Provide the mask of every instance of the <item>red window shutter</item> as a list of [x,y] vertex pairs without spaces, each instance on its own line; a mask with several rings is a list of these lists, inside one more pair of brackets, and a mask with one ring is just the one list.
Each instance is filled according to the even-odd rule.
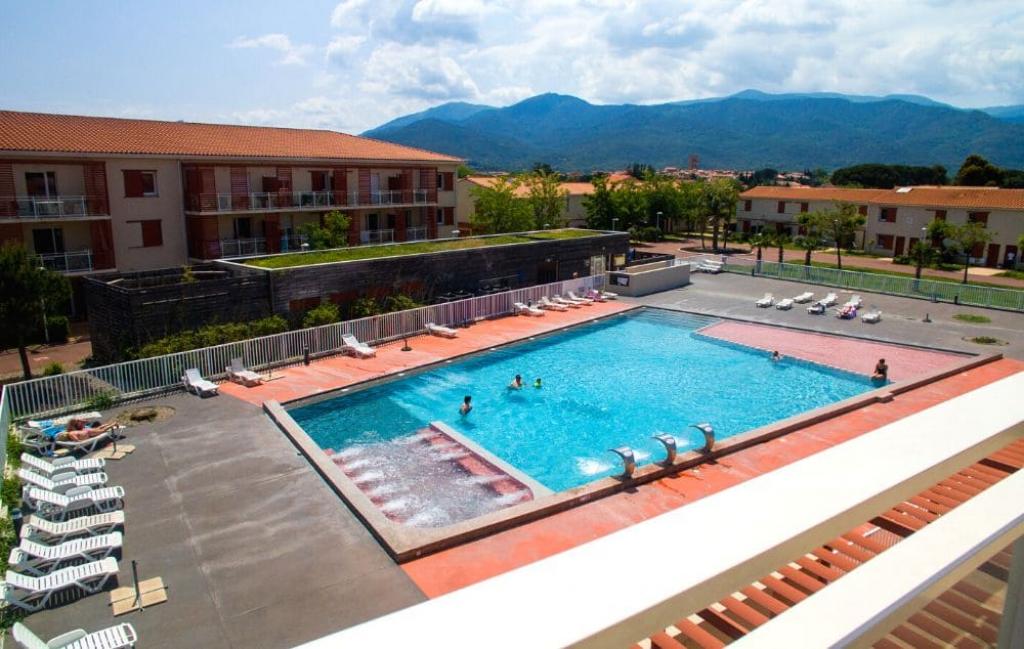
[[744,205],[744,211],[748,212],[752,210],[752,201],[750,200],[745,200]]
[[326,182],[326,171],[310,171],[312,191],[323,191],[327,189]]
[[125,197],[142,197],[144,194],[144,190],[141,171],[135,170],[123,170],[125,193]]
[[947,210],[936,210],[935,213],[935,217],[934,217],[936,221],[945,221],[947,216]]
[[868,206],[866,205],[860,205],[858,209],[859,214],[865,216],[867,215]]
[[443,186],[441,189],[448,191],[453,190],[454,186],[454,173],[449,172],[442,173]]
[[161,221],[157,219],[140,221],[142,236],[142,241],[143,247],[153,247],[163,245],[162,236],[162,225]]
[[781,213],[785,213],[785,201],[779,201],[777,207],[777,212],[781,214]]
[[810,205],[806,202],[802,202],[801,205],[800,209],[801,213],[805,213],[808,212],[809,206]]

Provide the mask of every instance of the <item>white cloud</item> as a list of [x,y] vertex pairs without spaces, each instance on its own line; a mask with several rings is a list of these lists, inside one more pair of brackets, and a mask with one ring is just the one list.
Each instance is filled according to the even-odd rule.
[[371,92],[423,99],[444,101],[475,98],[479,91],[472,77],[451,57],[438,53],[431,48],[416,45],[407,47],[395,44],[390,44],[376,49],[367,61],[363,87]]
[[366,40],[365,36],[348,35],[346,36],[336,36],[329,42],[326,48],[326,56],[328,61],[340,65],[348,63],[353,54],[356,53]]
[[277,51],[282,55],[278,63],[282,65],[301,65],[306,63],[305,58],[315,49],[309,44],[293,44],[287,35],[279,33],[271,33],[256,37],[238,37],[228,45],[228,47],[245,49],[260,48],[265,48]]

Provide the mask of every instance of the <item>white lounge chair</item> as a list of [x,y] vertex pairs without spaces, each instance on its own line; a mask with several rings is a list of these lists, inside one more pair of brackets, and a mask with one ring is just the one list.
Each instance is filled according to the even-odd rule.
[[853,295],[850,300],[845,303],[844,306],[850,306],[854,308],[858,309],[862,306],[863,302],[861,296],[857,295]]
[[813,304],[807,308],[807,313],[815,315],[821,315],[825,313],[827,309],[821,301],[818,301]]
[[99,513],[103,513],[123,509],[124,489],[119,486],[102,488],[94,490],[88,487],[75,487],[63,495],[34,487],[26,487],[23,499],[38,515],[53,521],[62,521],[83,512],[95,509]]
[[123,511],[115,511],[107,513],[79,517],[63,522],[51,522],[42,517],[33,514],[28,516],[21,528],[20,535],[21,539],[30,539],[46,543],[61,543],[69,539],[107,534],[124,525],[125,516]]
[[791,309],[794,303],[794,300],[790,298],[786,298],[781,300],[775,305],[777,309],[782,310],[787,310]]
[[457,330],[449,327],[436,324],[431,322],[426,324],[425,327],[429,334],[436,336],[448,338],[456,338],[458,334]]
[[880,322],[882,314],[880,310],[875,309],[875,310],[868,312],[864,313],[861,318],[863,322],[868,323],[874,324]]
[[51,478],[22,467],[17,470],[17,476],[24,484],[57,493],[65,493],[76,487],[95,487],[105,485],[108,479],[106,473],[92,473],[80,475],[70,471],[63,473],[56,473]]
[[124,426],[115,426],[97,435],[83,440],[63,439],[59,436],[54,439],[54,446],[66,449],[73,453],[80,451],[91,452],[101,445],[111,440],[123,437],[119,432]]
[[40,577],[21,574],[11,570],[7,571],[4,583],[0,587],[4,599],[10,604],[31,612],[39,611],[46,606],[55,594],[69,588],[78,587],[90,595],[100,591],[109,579],[118,573],[118,565],[116,559],[109,557],[101,560],[61,569]]
[[563,305],[570,308],[581,308],[582,304],[578,302],[571,300],[565,298],[558,295],[556,295],[549,299],[554,303]]
[[55,425],[65,426],[71,419],[76,419],[88,422],[99,422],[103,419],[101,413],[97,411],[91,411],[86,413],[79,413],[66,415],[46,420],[27,420],[26,425],[35,428],[46,428]]
[[203,378],[197,368],[191,368],[186,370],[182,378],[182,383],[187,390],[199,396],[212,395],[218,394],[218,386],[214,383]]
[[723,269],[723,265],[720,261],[707,260],[703,260],[697,264],[697,271],[713,274],[721,273]]
[[760,308],[767,308],[771,307],[774,303],[774,296],[770,293],[766,293],[763,297],[755,302],[755,305]]
[[92,459],[77,459],[72,456],[67,456],[49,459],[40,457],[27,453],[23,453],[20,458],[23,465],[37,473],[52,477],[53,474],[70,472],[80,474],[99,472],[106,466],[104,458]]
[[558,311],[567,311],[569,307],[568,306],[551,301],[546,296],[542,296],[537,302],[538,306],[543,309]]
[[225,368],[229,379],[230,380],[248,387],[259,385],[262,383],[262,377],[257,373],[246,368],[241,358],[233,358],[229,366]]
[[106,558],[122,547],[123,537],[119,531],[107,534],[71,540],[55,545],[47,545],[28,539],[22,539],[19,546],[11,550],[8,565],[17,571],[40,576],[61,568],[67,564],[83,560],[84,562],[95,561]]
[[835,305],[838,301],[838,295],[833,292],[829,292],[822,300],[818,300],[820,304],[825,307],[830,307]]
[[599,293],[602,297],[608,300],[613,300],[619,298],[618,294],[612,292],[601,290],[596,290],[596,288],[594,292]]
[[585,305],[591,305],[595,302],[593,299],[579,296],[572,291],[568,291],[567,294],[570,299],[575,300]]
[[132,649],[138,640],[137,634],[132,624],[124,623],[92,633],[88,633],[82,629],[77,629],[67,632],[48,641],[44,641],[19,622],[12,627],[12,637],[25,649]]
[[585,291],[583,295],[584,299],[589,299],[596,302],[606,302],[608,298],[605,298],[601,292],[591,289],[592,290]]
[[801,304],[809,302],[813,299],[813,292],[805,292],[793,298],[793,301]]
[[514,303],[515,313],[538,317],[544,315],[544,311],[538,308],[530,306],[520,302]]
[[343,334],[342,341],[341,352],[361,358],[375,357],[377,351],[368,345],[359,341],[353,334]]

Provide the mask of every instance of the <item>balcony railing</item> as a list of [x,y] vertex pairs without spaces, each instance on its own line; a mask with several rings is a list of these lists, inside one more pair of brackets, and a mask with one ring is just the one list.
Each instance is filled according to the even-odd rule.
[[0,199],[0,217],[7,216],[15,216],[21,218],[38,219],[68,217],[95,216],[108,215],[106,200],[98,197],[61,195],[48,197],[36,196],[11,196]]
[[50,270],[67,273],[86,272],[93,270],[92,250],[88,249],[83,250],[58,253],[48,253],[36,255],[42,266]]
[[427,237],[427,226],[415,226],[406,228],[406,241],[414,241],[425,240]]
[[365,230],[360,233],[362,243],[366,244],[379,243],[389,243],[394,241],[394,229],[378,229],[376,230]]
[[235,239],[224,239],[220,240],[221,257],[234,257],[261,254],[265,254],[267,251],[266,238],[237,238]]
[[316,191],[286,192],[214,193],[189,194],[186,198],[187,210],[197,212],[273,211],[287,209],[324,209],[334,207],[369,207],[385,205],[425,205],[436,202],[436,190],[394,190],[362,193],[356,192]]

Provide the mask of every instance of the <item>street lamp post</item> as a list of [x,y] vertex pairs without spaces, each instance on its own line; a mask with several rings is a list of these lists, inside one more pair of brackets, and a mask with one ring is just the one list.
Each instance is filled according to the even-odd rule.
[[660,222],[663,214],[663,212],[659,211],[656,214],[656,226],[659,231],[661,230],[661,226]]
[[612,221],[612,229],[613,231],[617,231],[617,224],[618,218],[613,218]]

